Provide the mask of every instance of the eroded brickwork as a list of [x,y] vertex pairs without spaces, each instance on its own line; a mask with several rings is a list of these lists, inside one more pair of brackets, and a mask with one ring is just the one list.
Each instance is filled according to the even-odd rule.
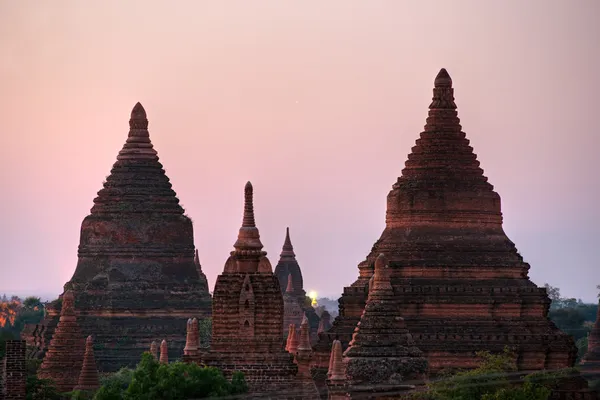
[[212,341],[209,352],[202,356],[202,361],[207,364],[221,368],[228,377],[235,371],[242,371],[245,375],[252,392],[270,392],[289,389],[296,381],[297,367],[293,362],[292,356],[284,350],[282,326],[283,322],[283,299],[278,280],[273,273],[271,265],[264,252],[259,233],[255,223],[253,207],[253,188],[249,181],[245,188],[245,200],[243,221],[234,248],[226,262],[223,273],[217,278],[213,295]]
[[92,391],[97,389],[100,387],[98,371],[95,361],[92,336],[88,336],[86,340],[86,345],[82,368],[78,380],[78,384],[74,389],[84,391]]
[[469,368],[475,366],[474,352],[481,350],[500,351],[507,345],[516,348],[518,367],[525,370],[555,369],[574,365],[577,350],[572,339],[560,331],[547,317],[549,300],[545,290],[538,287],[528,279],[529,266],[503,231],[500,197],[487,180],[460,125],[450,76],[443,68],[435,79],[433,98],[424,130],[416,142],[402,172],[387,198],[386,227],[365,260],[359,264],[359,277],[350,287],[346,287],[340,300],[340,315],[315,347],[320,354],[317,358],[321,368],[326,368],[332,340],[338,338],[346,348],[365,306],[375,258],[382,252],[390,261],[392,286],[403,317],[418,346],[428,357],[430,372],[436,373],[446,368]]
[[42,379],[50,379],[61,392],[67,392],[72,391],[77,384],[83,361],[85,349],[84,337],[77,322],[77,318],[74,306],[74,295],[72,291],[67,290],[62,297],[61,315],[57,326],[39,370],[38,377]]
[[12,340],[6,342],[6,353],[4,363],[4,386],[5,400],[22,400],[26,399],[26,379],[27,375],[26,366],[26,342],[23,340]]
[[[185,214],[149,138],[148,121],[144,108],[139,103],[132,110],[127,139],[103,187],[98,193],[90,214],[82,222],[77,266],[72,278],[64,287],[74,292],[81,329],[85,335],[93,335],[96,345],[96,360],[101,371],[114,371],[124,366],[136,366],[142,352],[149,347],[152,340],[158,337],[168,339],[171,358],[179,357],[184,347],[186,322],[189,317],[203,318],[210,315],[211,303],[207,282],[195,253],[192,222]],[[51,304],[48,308],[45,337],[47,343],[52,335],[58,315],[58,306]]]

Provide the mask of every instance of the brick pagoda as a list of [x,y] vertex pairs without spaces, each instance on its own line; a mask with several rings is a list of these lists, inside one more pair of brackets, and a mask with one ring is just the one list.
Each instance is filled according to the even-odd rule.
[[[80,324],[85,335],[93,335],[97,344],[96,360],[100,371],[115,371],[124,366],[136,366],[142,353],[155,337],[167,338],[172,358],[180,355],[184,346],[186,321],[190,315],[200,318],[210,315],[211,301],[206,278],[195,260],[192,221],[186,216],[150,140],[146,112],[138,102],[131,112],[129,135],[103,187],[99,192],[90,213],[82,222],[77,266],[72,278],[64,287],[73,291]],[[58,316],[57,309],[49,306],[49,318],[44,323],[47,335],[52,336]]]
[[88,336],[86,340],[86,344],[82,367],[75,390],[86,391],[92,391],[96,390],[100,387],[98,370],[95,361],[92,336]]
[[[295,298],[307,317],[310,328],[310,336],[312,341],[316,340],[319,324],[319,317],[315,311],[311,304],[311,299],[307,296],[303,286],[303,278],[300,266],[297,261],[293,246],[290,238],[289,227],[286,230],[286,234],[279,261],[274,272],[279,281],[280,287],[283,295],[291,300]],[[293,291],[287,291],[290,275],[292,277]],[[283,326],[284,332],[287,332],[288,325]]]
[[469,368],[475,366],[474,352],[481,350],[500,351],[506,346],[514,347],[518,355],[518,367],[524,370],[552,369],[573,366],[577,351],[572,338],[560,331],[547,317],[550,302],[545,290],[536,286],[528,278],[529,267],[503,230],[500,198],[486,178],[460,125],[450,76],[443,68],[435,78],[433,97],[424,131],[416,142],[402,172],[387,198],[386,227],[365,260],[359,264],[359,278],[350,286],[345,288],[340,301],[340,315],[315,347],[320,351],[317,363],[322,370],[326,369],[332,340],[338,338],[346,349],[364,308],[376,257],[383,252],[390,262],[392,287],[402,315],[418,346],[428,358],[430,374],[448,368]]
[[243,220],[234,248],[226,262],[223,273],[218,276],[213,293],[213,305],[212,338],[209,352],[203,355],[201,361],[210,366],[215,366],[223,370],[224,374],[229,378],[234,371],[242,371],[252,392],[270,392],[289,388],[296,381],[297,367],[293,362],[293,356],[284,350],[282,326],[283,322],[283,299],[278,280],[273,273],[272,268],[261,243],[259,232],[255,224],[253,205],[253,187],[249,181],[245,187],[245,200]]
[[394,294],[391,283],[391,269],[388,265],[383,254],[380,254],[375,262],[372,288],[369,290],[367,302],[359,323],[356,327],[349,345],[344,354],[345,373],[350,392],[399,392],[413,390],[415,381],[422,381],[427,371],[427,362],[406,327],[405,321],[399,313],[400,305],[397,298]]
[[68,392],[74,389],[78,382],[78,377],[81,370],[85,351],[84,337],[77,322],[77,318],[74,306],[74,295],[72,291],[68,290],[62,295],[62,303],[59,321],[39,370],[38,375],[39,379],[51,379],[54,383],[57,389],[62,392]]
[[586,353],[581,362],[581,369],[583,374],[593,379],[600,379],[600,303],[599,303],[596,321],[588,337],[588,348]]

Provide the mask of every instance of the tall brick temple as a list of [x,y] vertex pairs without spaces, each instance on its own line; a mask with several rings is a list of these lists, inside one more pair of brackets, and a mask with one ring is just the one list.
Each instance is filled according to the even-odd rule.
[[[126,365],[133,366],[155,338],[167,339],[173,359],[181,354],[185,343],[185,327],[189,316],[201,318],[211,314],[211,301],[206,278],[195,260],[192,220],[186,216],[150,140],[146,112],[139,102],[131,112],[129,135],[92,207],[91,212],[82,222],[77,266],[72,279],[65,284],[65,290],[73,291],[79,323],[84,335],[94,335],[96,361],[100,371],[114,371]],[[45,334],[51,336],[57,323],[59,310],[50,305]]]
[[209,352],[203,355],[201,361],[208,365],[221,368],[228,378],[235,371],[243,371],[252,392],[271,392],[279,390],[286,390],[296,382],[297,367],[293,362],[293,358],[284,348],[282,327],[283,321],[283,299],[279,284],[261,243],[259,231],[255,223],[252,186],[249,181],[245,187],[245,198],[243,220],[234,249],[226,261],[223,272],[217,277],[213,295],[213,305],[212,338]]
[[320,342],[316,345],[318,369],[326,370],[332,341],[338,338],[346,349],[364,309],[376,257],[382,252],[390,262],[393,292],[403,318],[416,343],[428,360],[429,372],[434,374],[446,368],[469,368],[475,366],[474,352],[481,350],[500,351],[508,345],[517,351],[519,368],[525,370],[555,369],[574,365],[577,350],[572,338],[559,330],[547,317],[550,302],[545,290],[537,286],[528,279],[529,267],[503,230],[500,198],[486,178],[460,124],[451,78],[443,68],[435,78],[433,97],[425,127],[408,157],[401,175],[387,196],[386,227],[365,260],[359,264],[359,278],[350,286],[345,288],[340,301],[340,314],[329,331],[320,336]]

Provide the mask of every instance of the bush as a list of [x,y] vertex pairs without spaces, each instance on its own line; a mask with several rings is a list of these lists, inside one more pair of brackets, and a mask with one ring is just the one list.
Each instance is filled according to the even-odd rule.
[[159,399],[168,400],[172,399],[203,398],[244,393],[248,390],[243,374],[239,372],[234,373],[231,382],[226,379],[220,370],[212,367],[205,367],[192,363],[175,362],[170,364],[160,364],[150,353],[144,353],[140,362],[135,370],[122,369],[115,374],[103,379],[102,386],[96,394],[93,400],[142,400]]
[[34,375],[28,375],[26,382],[26,400],[61,400],[62,397],[59,391],[55,388],[54,384],[51,380],[47,379],[39,379]]
[[482,361],[479,367],[472,370],[455,373],[429,385],[427,392],[416,394],[412,397],[416,399],[439,400],[548,400],[551,390],[543,383],[559,377],[555,375],[533,375],[526,377],[522,385],[516,385],[508,378],[518,372],[514,357],[516,356],[506,347],[503,353],[496,355],[486,352],[480,352],[476,354]]

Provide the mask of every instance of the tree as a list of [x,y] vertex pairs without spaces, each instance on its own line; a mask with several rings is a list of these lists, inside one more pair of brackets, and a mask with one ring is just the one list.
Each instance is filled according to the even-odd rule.
[[551,306],[550,304],[551,309],[553,309],[558,308],[562,306],[562,300],[559,288],[551,286],[547,283],[545,283],[544,286],[546,290],[547,294],[551,301]]
[[551,390],[546,383],[560,375],[547,374],[543,376],[533,374],[526,377],[521,384],[516,384],[510,377],[517,377],[516,356],[506,347],[503,353],[494,355],[489,352],[478,352],[476,356],[482,360],[478,368],[468,371],[460,372],[429,384],[427,392],[415,394],[411,397],[415,399],[436,400],[547,400],[551,394]]
[[210,347],[212,336],[212,318],[205,318],[200,320],[199,321],[199,331],[200,347],[206,348]]
[[576,345],[578,349],[578,358],[577,356],[578,363],[583,357],[587,352],[588,344],[588,337],[586,336],[577,340]]
[[575,307],[570,307],[568,308],[561,308],[550,311],[549,317],[557,326],[560,329],[566,333],[572,335],[576,341],[577,340],[587,335],[588,329],[584,327],[585,317],[579,309]]
[[600,285],[597,285],[596,287],[598,291],[597,297],[600,299]]
[[97,400],[139,400],[162,399],[167,400],[174,399],[203,398],[239,394],[247,392],[247,386],[243,374],[238,372],[233,374],[232,380],[228,381],[223,375],[221,371],[215,368],[201,366],[194,363],[186,363],[178,362],[167,364],[161,364],[148,353],[144,353],[140,362],[135,370],[122,370],[110,379],[104,380],[102,386],[93,398]]

